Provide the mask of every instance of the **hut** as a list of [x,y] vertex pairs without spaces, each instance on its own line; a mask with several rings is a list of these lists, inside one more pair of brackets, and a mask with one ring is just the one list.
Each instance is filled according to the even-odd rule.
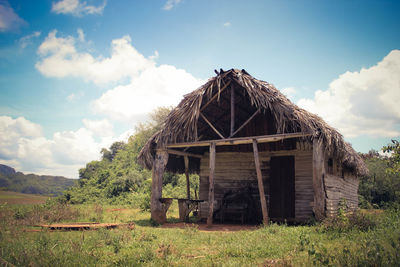
[[263,222],[268,224],[268,220],[305,221],[314,216],[319,220],[336,214],[340,203],[344,203],[349,210],[355,210],[358,205],[358,176],[366,174],[367,170],[361,158],[349,143],[345,142],[342,135],[318,116],[298,107],[271,84],[253,77],[244,70],[233,69],[226,71],[220,70],[201,87],[184,96],[183,100],[170,112],[160,130],[151,137],[140,152],[138,159],[142,165],[152,170],[151,218],[160,223],[166,222],[166,212],[172,200],[162,198],[162,179],[164,171],[179,173],[185,173],[189,183],[189,173],[198,173],[200,178],[199,199],[195,200],[190,197],[189,184],[187,198],[181,201],[189,211],[189,206],[198,205],[200,218],[211,224],[215,221]]

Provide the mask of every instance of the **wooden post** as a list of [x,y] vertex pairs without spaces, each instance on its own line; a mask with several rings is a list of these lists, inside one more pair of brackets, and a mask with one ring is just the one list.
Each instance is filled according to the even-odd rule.
[[159,150],[156,154],[153,164],[152,173],[152,181],[151,204],[151,218],[158,223],[162,224],[166,222],[166,208],[164,204],[160,200],[161,196],[162,198],[162,193],[163,175],[165,167],[168,161],[168,152]]
[[268,212],[266,200],[264,191],[264,187],[263,183],[261,170],[259,158],[258,147],[256,139],[253,139],[253,147],[254,157],[257,175],[258,184],[260,199],[262,211],[263,219],[263,223],[268,226]]
[[232,83],[231,88],[231,102],[230,109],[231,113],[230,128],[230,136],[232,136],[234,132],[235,122],[235,93],[234,88]]
[[317,220],[323,220],[325,217],[325,204],[326,198],[324,187],[325,168],[324,163],[324,153],[322,140],[314,139],[313,142],[313,184],[314,198],[313,209],[315,216]]
[[214,199],[214,179],[215,165],[216,149],[216,145],[213,141],[210,145],[210,155],[209,153],[210,160],[209,165],[210,170],[209,175],[209,185],[208,202],[209,206],[207,222],[207,226],[209,227],[212,225],[213,221],[213,217]]
[[186,179],[187,195],[187,199],[190,199],[190,187],[189,170],[189,160],[188,156],[184,156],[185,172]]

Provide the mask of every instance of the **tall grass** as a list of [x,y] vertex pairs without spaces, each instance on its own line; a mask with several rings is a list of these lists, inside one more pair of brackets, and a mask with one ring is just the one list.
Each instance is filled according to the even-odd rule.
[[[379,215],[358,215],[354,217],[339,218],[311,226],[293,226],[273,224],[253,230],[246,230],[234,232],[201,232],[196,225],[188,225],[183,229],[174,229],[151,226],[149,213],[136,209],[121,209],[117,207],[94,205],[66,206],[59,204],[48,204],[24,210],[18,207],[0,207],[0,257],[6,261],[18,266],[252,266],[256,265],[273,266],[396,266],[400,260],[398,253],[400,249],[400,212],[396,209],[389,210]],[[72,221],[133,222],[137,223],[135,229],[121,228],[110,230],[103,229],[95,231],[73,232],[30,232],[31,222],[39,222]],[[169,216],[177,217],[177,211]]]

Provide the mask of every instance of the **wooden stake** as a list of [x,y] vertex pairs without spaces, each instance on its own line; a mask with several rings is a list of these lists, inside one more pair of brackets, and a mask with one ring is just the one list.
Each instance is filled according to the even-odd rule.
[[253,147],[254,157],[257,175],[258,184],[260,199],[262,209],[263,221],[264,225],[268,225],[268,212],[266,200],[264,191],[264,187],[263,183],[261,170],[259,158],[258,147],[256,139],[253,139]]
[[313,141],[313,183],[314,199],[314,203],[313,208],[316,219],[322,221],[325,217],[325,201],[324,179],[325,175],[324,158],[324,153],[322,145],[322,141],[315,138]]
[[209,206],[207,222],[207,226],[209,227],[212,225],[213,221],[213,217],[214,199],[214,179],[215,165],[216,149],[216,145],[213,141],[210,145],[210,155],[209,153],[210,158],[210,162],[209,183],[209,187],[208,200]]
[[185,172],[186,177],[187,193],[187,199],[190,199],[190,187],[189,170],[189,160],[188,156],[184,156]]

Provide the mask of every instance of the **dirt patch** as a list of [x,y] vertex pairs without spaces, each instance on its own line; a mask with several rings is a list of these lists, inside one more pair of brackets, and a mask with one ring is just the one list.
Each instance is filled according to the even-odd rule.
[[192,224],[188,223],[180,222],[178,223],[166,223],[161,226],[163,228],[179,228],[184,229],[188,227],[194,227],[198,229],[202,232],[233,232],[247,230],[255,230],[259,228],[261,226],[257,225],[251,225],[229,224],[214,224],[210,227],[208,227],[206,223],[194,223]]

